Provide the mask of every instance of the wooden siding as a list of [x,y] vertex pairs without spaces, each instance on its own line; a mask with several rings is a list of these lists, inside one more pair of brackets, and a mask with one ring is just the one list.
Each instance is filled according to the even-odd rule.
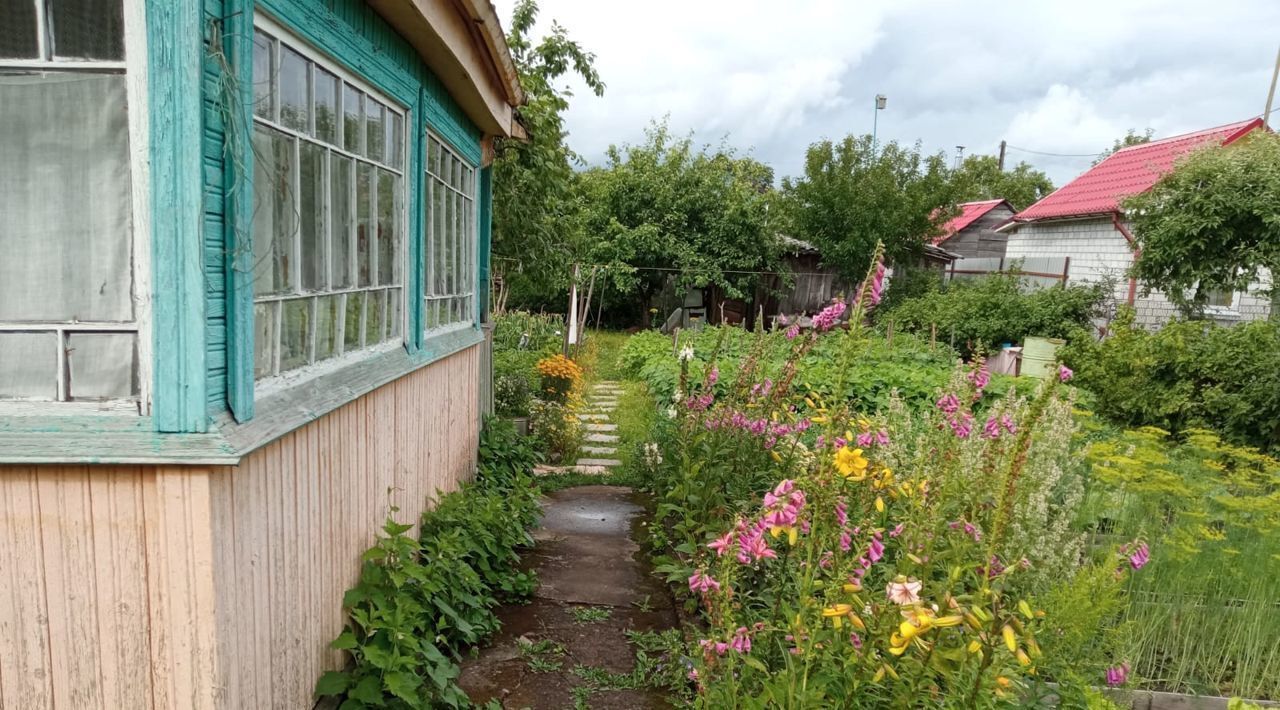
[[72,466],[0,466],[0,653],[0,708],[19,710],[54,708],[309,708],[315,681],[324,670],[340,667],[344,659],[327,645],[342,630],[341,596],[357,580],[361,557],[394,506],[397,519],[414,522],[439,490],[451,490],[472,474],[478,434],[479,348],[473,346],[365,395],[249,455],[236,467]]
[[1007,221],[1013,216],[1013,212],[1003,204],[992,209],[981,217],[939,245],[948,251],[967,258],[1000,258],[1005,256],[1008,235],[993,230]]

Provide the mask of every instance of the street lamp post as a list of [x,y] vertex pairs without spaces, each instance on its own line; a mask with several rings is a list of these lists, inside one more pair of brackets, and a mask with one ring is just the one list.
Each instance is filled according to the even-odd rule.
[[873,151],[876,147],[877,143],[878,113],[885,108],[887,100],[886,96],[882,94],[877,94],[875,97],[875,110],[873,116]]

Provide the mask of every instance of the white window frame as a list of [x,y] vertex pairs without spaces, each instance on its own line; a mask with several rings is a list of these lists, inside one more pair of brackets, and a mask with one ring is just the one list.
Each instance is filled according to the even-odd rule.
[[122,0],[122,11],[125,59],[121,61],[54,59],[48,41],[47,7],[44,0],[28,0],[36,6],[39,59],[25,60],[0,59],[0,70],[17,70],[58,72],[121,73],[125,75],[130,160],[132,297],[135,319],[131,322],[33,321],[17,323],[0,323],[0,332],[56,332],[59,344],[57,355],[57,397],[61,400],[68,396],[68,371],[66,350],[63,346],[67,332],[88,333],[128,332],[136,334],[139,387],[138,397],[97,401],[0,400],[0,415],[72,415],[100,413],[148,416],[151,410],[152,370],[151,271],[149,118],[145,0]]
[[[326,296],[341,296],[339,312],[344,313],[348,294],[372,292],[393,288],[400,290],[399,335],[384,342],[345,351],[345,317],[337,319],[335,336],[341,354],[286,371],[280,371],[282,333],[276,328],[275,374],[255,379],[255,399],[262,399],[304,382],[364,360],[405,347],[405,334],[408,323],[409,284],[407,259],[409,234],[410,173],[409,148],[412,119],[409,107],[391,98],[348,70],[338,61],[319,51],[270,16],[260,11],[254,14],[254,29],[272,35],[276,40],[272,66],[278,68],[282,43],[339,79],[338,104],[335,114],[337,135],[342,137],[344,129],[344,82],[377,100],[402,118],[400,168],[391,167],[386,160],[374,160],[317,139],[285,125],[279,119],[279,102],[274,106],[269,120],[252,111],[252,122],[293,138],[295,142],[305,141],[357,163],[371,163],[400,177],[402,196],[398,215],[400,238],[395,259],[399,262],[400,284],[393,286],[382,285],[362,287],[358,284],[354,234],[352,238],[350,267],[353,272],[353,286],[305,294],[299,281],[290,294],[253,295],[255,316],[259,304],[274,303],[276,323],[282,322],[278,311],[287,301]],[[324,229],[332,245],[331,189],[323,192]],[[314,73],[308,81],[309,130],[315,132]],[[299,227],[294,233],[292,249],[293,262],[301,269],[301,231]],[[300,150],[293,150],[294,195],[299,194],[300,168]],[[375,275],[379,265],[376,244],[370,244],[370,273]],[[362,108],[359,119],[361,143],[367,142],[366,114]],[[376,220],[377,180],[370,190],[371,218]],[[316,329],[312,327],[308,339],[309,360],[314,360]],[[326,250],[325,273],[331,274],[331,250]],[[360,315],[362,331],[368,312],[367,304]],[[324,170],[328,178],[330,162],[326,159]],[[352,171],[353,186],[357,177]]]
[[[479,168],[456,151],[449,142],[429,128],[425,133],[427,145],[423,152],[426,159],[422,168],[424,179],[424,219],[422,259],[423,263],[423,328],[424,338],[476,327],[478,320],[478,254]],[[435,190],[442,188],[459,195],[470,203],[466,236],[471,240],[466,263],[457,265],[460,273],[470,274],[470,291],[452,291],[446,294],[434,294],[435,219],[432,211],[435,207]],[[441,149],[451,154],[454,159],[470,170],[469,194],[452,187],[442,177],[431,172],[429,143],[434,140]],[[428,315],[432,301],[451,300],[458,298],[470,298],[470,319],[437,326],[428,326]],[[461,253],[455,242],[454,255]]]

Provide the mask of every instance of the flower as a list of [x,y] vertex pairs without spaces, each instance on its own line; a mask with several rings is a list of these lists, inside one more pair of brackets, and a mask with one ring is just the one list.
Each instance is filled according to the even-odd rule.
[[846,309],[846,304],[841,300],[837,299],[812,318],[813,327],[820,332],[830,330],[839,320]]
[[973,416],[965,411],[961,416],[950,417],[949,423],[956,437],[962,439],[967,439],[972,432]]
[[1123,685],[1126,681],[1130,668],[1129,663],[1125,662],[1117,666],[1107,668],[1105,675],[1107,685],[1113,687]]
[[1001,433],[1000,421],[994,416],[988,418],[983,428],[982,438],[984,438],[993,440],[998,439]]
[[699,571],[695,571],[688,581],[689,587],[691,592],[700,592],[705,594],[713,590],[720,591],[720,583],[709,575]]
[[691,345],[687,345],[682,349],[680,351],[678,357],[679,361],[684,362],[690,362],[694,357],[694,351]]
[[1073,378],[1074,373],[1071,369],[1064,365],[1060,365],[1058,374],[1061,382],[1067,382]]
[[919,601],[919,592],[922,587],[922,582],[907,578],[900,575],[886,586],[886,595],[889,601],[901,605],[912,604]]
[[784,334],[788,340],[793,340],[800,335],[800,327],[799,323],[795,323],[788,327]]
[[707,544],[708,548],[716,552],[717,557],[723,556],[728,549],[732,542],[733,531],[729,531],[722,536],[711,543]]
[[865,477],[869,462],[864,456],[862,448],[851,448],[846,445],[838,449],[835,455],[835,464],[838,470],[844,477],[856,480],[861,480]]
[[960,405],[959,400],[952,394],[948,393],[936,401],[936,406],[946,414],[952,414],[958,410]]
[[1131,568],[1136,571],[1139,570],[1149,562],[1150,558],[1148,545],[1144,542],[1135,541],[1134,546],[1128,556]]
[[707,376],[707,382],[708,386],[715,385],[719,378],[719,371],[717,366],[713,365],[709,372]]
[[831,618],[834,628],[841,628],[844,617],[848,615],[852,610],[852,605],[845,603],[837,603],[823,609],[821,614],[825,618]]
[[737,652],[745,654],[750,652],[752,644],[747,627],[739,627],[736,631],[734,637],[730,643],[730,648]]

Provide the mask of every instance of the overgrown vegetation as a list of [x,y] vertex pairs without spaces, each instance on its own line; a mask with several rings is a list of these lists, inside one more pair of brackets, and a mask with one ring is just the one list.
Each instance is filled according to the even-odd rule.
[[1113,325],[1115,334],[1099,343],[1087,338],[1073,341],[1062,355],[1079,376],[1078,382],[1093,393],[1096,412],[1125,426],[1154,426],[1175,432],[1197,427],[1215,430],[1232,441],[1272,450],[1280,449],[1280,323],[1258,321],[1223,328],[1204,321],[1173,322],[1154,333],[1132,326],[1132,312],[1122,313]]
[[461,653],[493,634],[500,626],[493,610],[502,602],[527,598],[533,591],[535,579],[517,568],[520,549],[533,544],[528,529],[537,521],[539,492],[530,474],[537,455],[528,442],[499,420],[490,420],[483,431],[477,479],[444,496],[419,520],[417,536],[411,535],[414,525],[388,520],[376,545],[366,552],[359,582],[344,596],[344,608],[350,617],[346,629],[330,646],[351,653],[353,664],[348,670],[327,672],[317,682],[316,695],[343,697],[343,708],[419,709],[440,706],[469,708],[469,700],[456,683]]
[[1028,336],[1062,338],[1089,337],[1090,320],[1106,295],[1098,285],[1051,287],[1027,291],[1014,274],[995,274],[981,279],[953,281],[944,288],[899,303],[876,314],[879,322],[892,321],[899,330],[928,335],[934,327],[938,338],[953,343],[962,353],[993,352],[1004,343],[1018,343]]

